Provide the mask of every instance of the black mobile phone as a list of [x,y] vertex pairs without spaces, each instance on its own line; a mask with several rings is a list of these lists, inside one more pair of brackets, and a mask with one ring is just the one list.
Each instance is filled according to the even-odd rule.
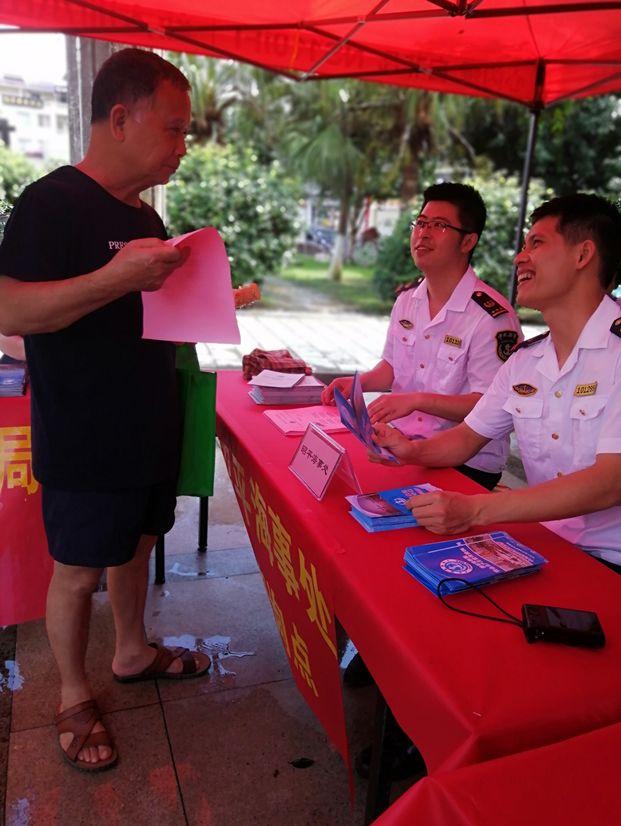
[[522,606],[523,629],[527,640],[532,643],[537,641],[554,642],[574,646],[593,648],[602,648],[606,642],[604,632],[596,613],[590,611],[578,610],[541,605],[526,604]]

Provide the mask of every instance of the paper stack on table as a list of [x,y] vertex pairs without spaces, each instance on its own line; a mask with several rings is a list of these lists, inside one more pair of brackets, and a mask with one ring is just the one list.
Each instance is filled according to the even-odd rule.
[[544,557],[516,540],[503,530],[479,535],[406,548],[404,559],[405,570],[435,594],[441,581],[448,578],[452,580],[441,584],[442,594],[446,594],[466,590],[472,585],[484,585],[538,571],[547,561]]
[[264,415],[271,421],[287,436],[297,436],[305,433],[309,423],[313,423],[326,432],[342,432],[347,430],[340,420],[338,413],[335,408],[320,405],[309,407],[286,410],[264,410]]
[[417,526],[417,521],[405,504],[413,496],[438,490],[436,486],[429,483],[423,483],[379,492],[371,494],[353,495],[345,497],[351,506],[350,515],[364,527],[367,532],[372,533]]
[[255,403],[262,405],[291,404],[315,405],[321,403],[321,394],[326,385],[312,375],[285,373],[269,370],[264,370],[248,382],[253,387],[248,393]]

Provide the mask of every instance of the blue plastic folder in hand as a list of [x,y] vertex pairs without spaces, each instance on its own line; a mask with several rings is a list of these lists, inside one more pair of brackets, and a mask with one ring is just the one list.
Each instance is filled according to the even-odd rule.
[[338,389],[334,390],[335,403],[340,415],[342,423],[348,428],[359,441],[379,456],[390,461],[397,462],[396,457],[388,450],[377,445],[372,438],[373,430],[364,399],[358,373],[354,375],[350,401],[346,399]]

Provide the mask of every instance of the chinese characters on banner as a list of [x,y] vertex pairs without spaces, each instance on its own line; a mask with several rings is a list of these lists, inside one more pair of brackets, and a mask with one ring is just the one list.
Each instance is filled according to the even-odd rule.
[[2,527],[2,541],[0,545],[0,626],[15,624],[42,617],[45,610],[45,601],[52,570],[52,560],[48,553],[41,513],[41,493],[39,485],[32,472],[31,438],[29,396],[0,399],[0,508]]
[[349,760],[336,647],[334,614],[327,591],[328,583],[323,582],[313,557],[313,549],[308,547],[303,527],[287,517],[276,485],[259,470],[227,431],[219,432],[222,452],[265,584],[277,627],[298,686],[347,764]]

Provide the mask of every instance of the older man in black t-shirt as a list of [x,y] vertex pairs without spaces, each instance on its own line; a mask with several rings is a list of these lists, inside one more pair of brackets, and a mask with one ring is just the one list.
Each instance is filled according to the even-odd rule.
[[8,221],[0,253],[0,332],[24,335],[32,388],[33,467],[42,486],[43,516],[55,569],[47,598],[47,631],[61,677],[61,701],[56,721],[63,754],[73,766],[95,772],[115,765],[118,753],[101,723],[86,675],[84,661],[92,596],[104,568],[108,568],[108,589],[115,622],[116,646],[111,670],[121,683],[160,677],[178,678],[202,675],[211,664],[205,654],[147,645],[143,624],[149,556],[156,536],[173,527],[179,432],[174,366],[176,349],[172,343],[143,340],[141,290],[157,290],[182,260],[182,254],[162,242],[167,235],[158,214],[138,197],[145,188],[168,181],[185,153],[185,137],[190,119],[189,85],[178,69],[152,53],[127,48],[107,59],[93,86],[91,139],[86,156],[76,167],[61,167],[24,190]]

